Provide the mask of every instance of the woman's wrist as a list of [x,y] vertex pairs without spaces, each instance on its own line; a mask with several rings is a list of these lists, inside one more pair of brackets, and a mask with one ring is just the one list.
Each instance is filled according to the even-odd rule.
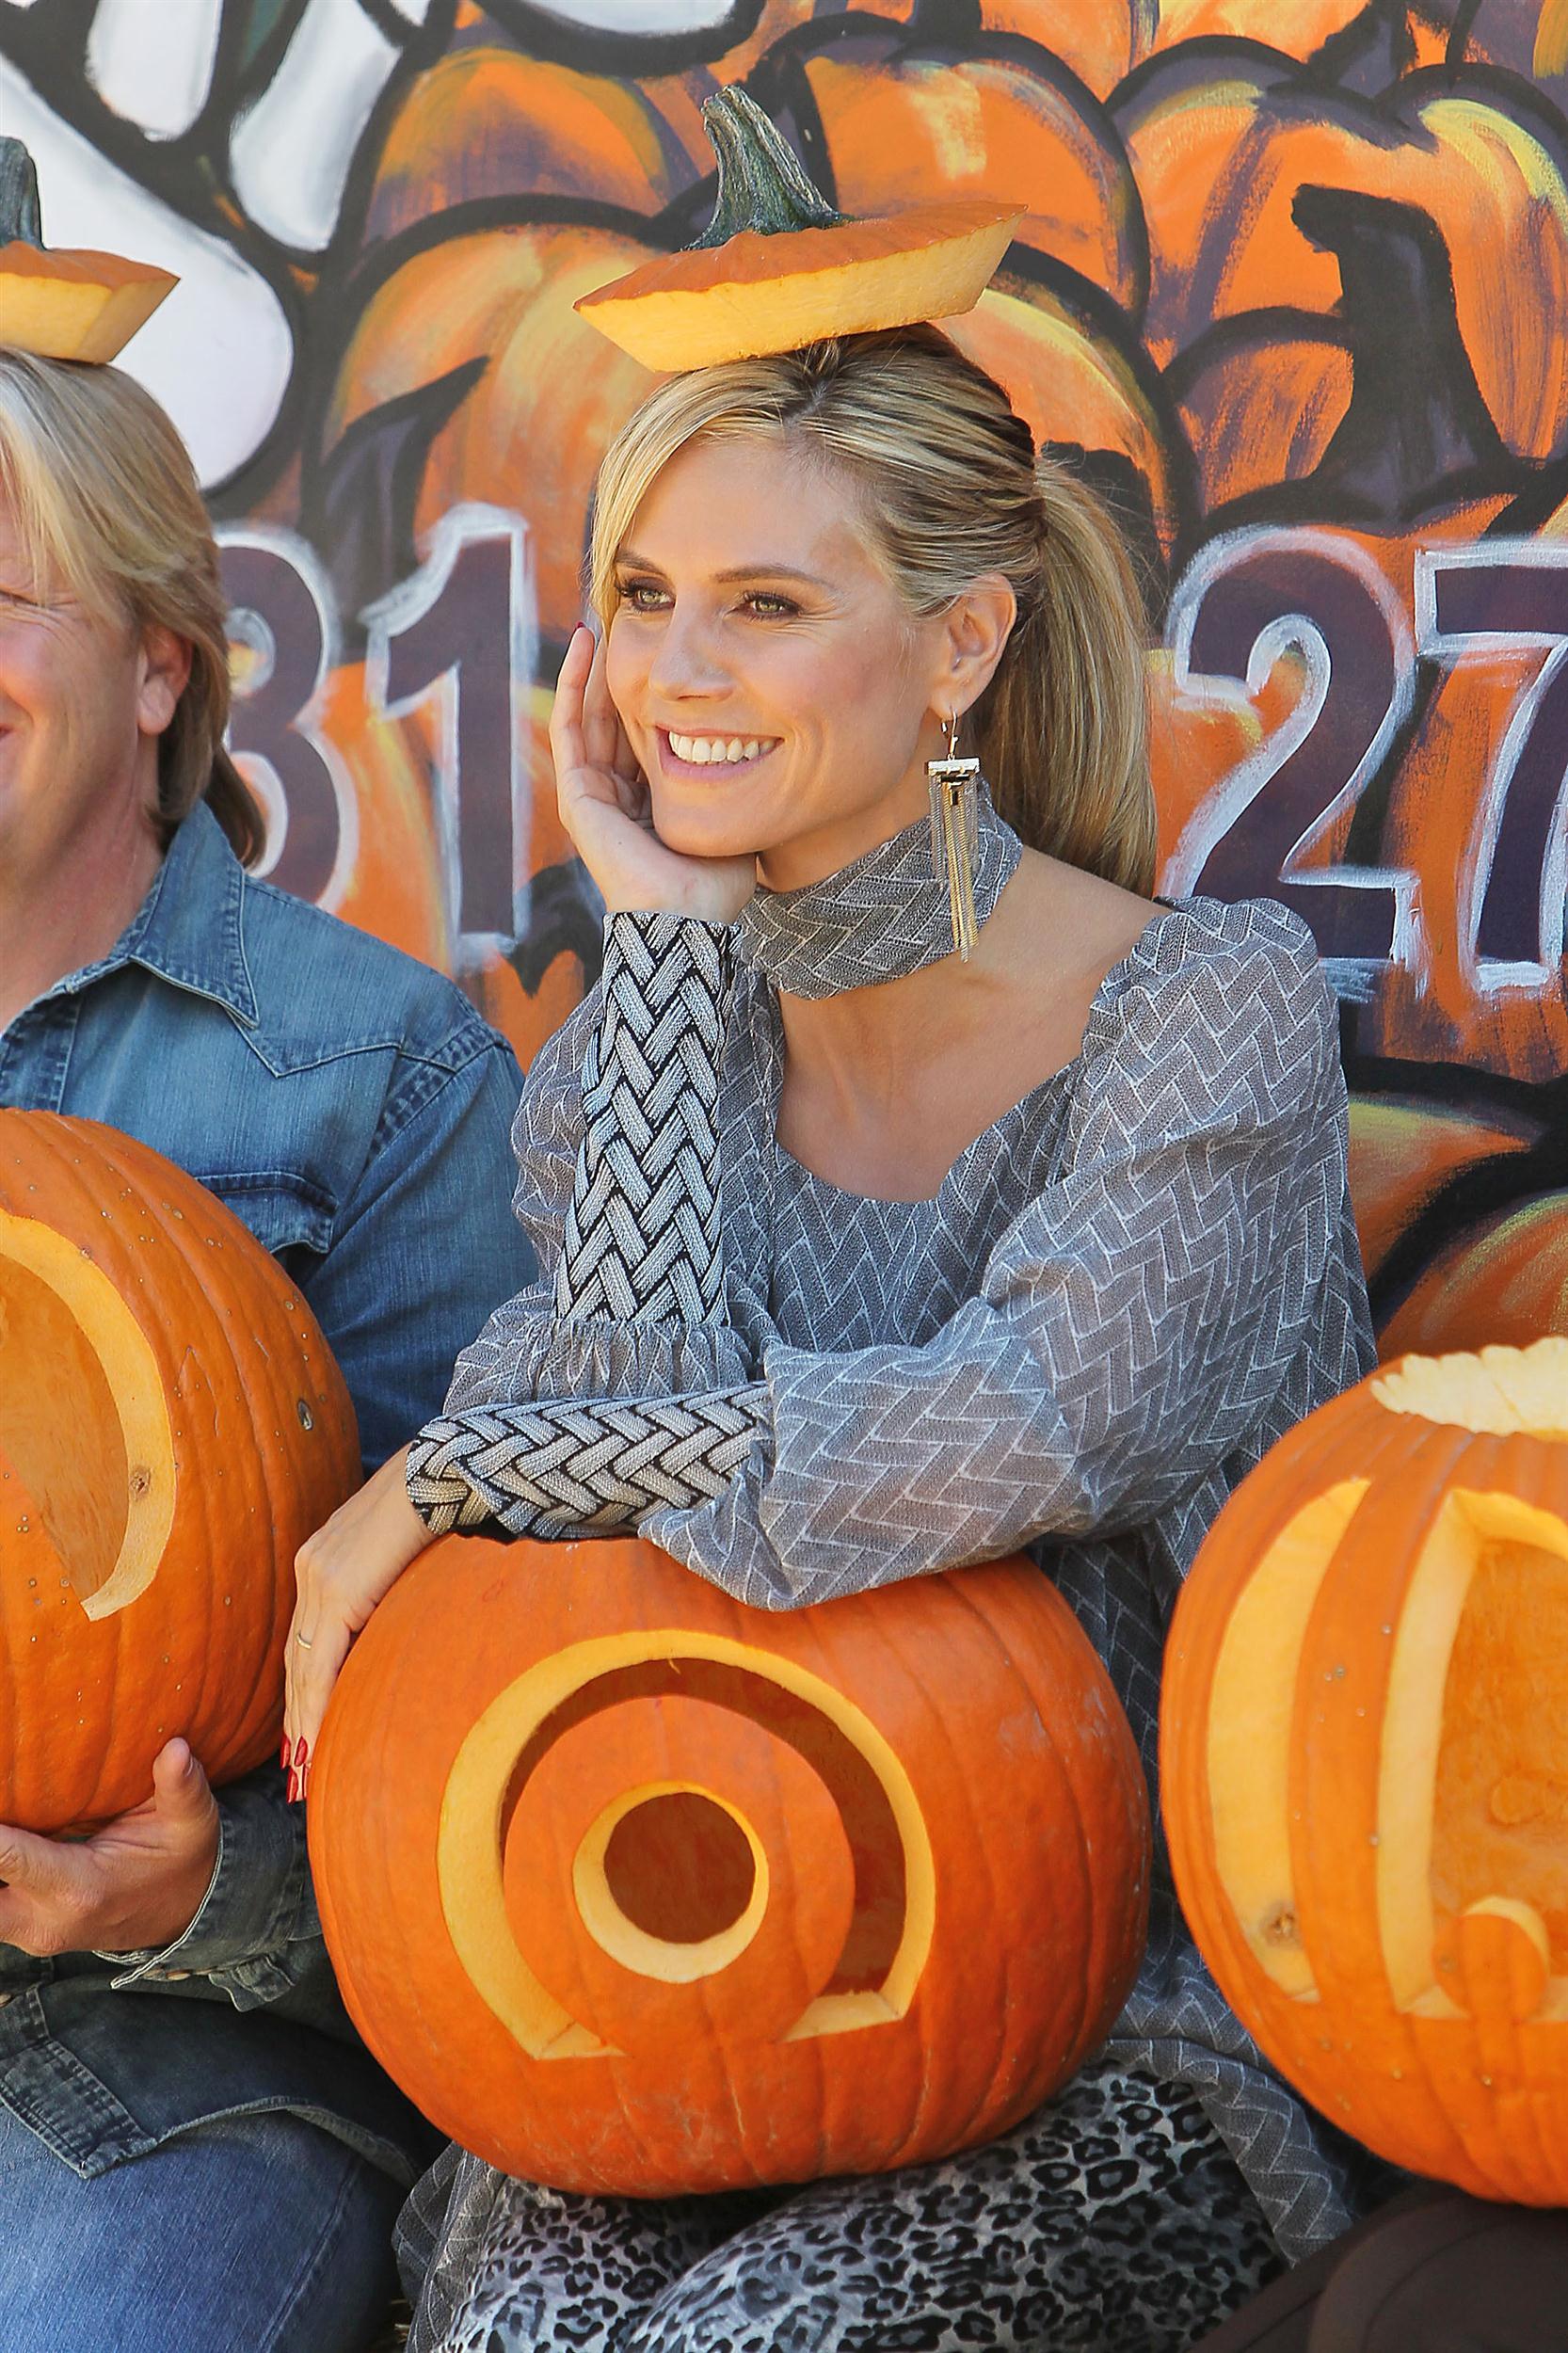
[[712,875],[695,871],[690,876],[672,878],[657,889],[641,881],[604,882],[596,877],[609,917],[619,915],[648,917],[665,915],[724,926],[733,923],[755,890],[755,874],[749,882],[716,862]]

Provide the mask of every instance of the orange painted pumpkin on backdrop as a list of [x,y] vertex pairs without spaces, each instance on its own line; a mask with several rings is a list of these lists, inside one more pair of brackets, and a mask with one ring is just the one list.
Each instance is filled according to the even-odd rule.
[[[1375,1276],[1398,1239],[1449,1178],[1481,1160],[1524,1150],[1529,1139],[1433,1104],[1352,1095],[1350,1100],[1349,1184],[1368,1278]],[[1480,1344],[1456,1338],[1436,1347],[1416,1340],[1400,1343],[1390,1332],[1384,1353],[1436,1353]],[[1486,1337],[1539,1337],[1548,1327],[1543,1324],[1526,1335],[1490,1335]]]
[[[1437,226],[1450,264],[1460,329],[1492,419],[1516,455],[1543,458],[1554,453],[1568,424],[1568,354],[1558,328],[1568,296],[1568,191],[1561,162],[1527,125],[1504,111],[1492,84],[1434,73],[1402,80],[1379,108],[1338,92],[1332,100],[1283,65],[1237,56],[1218,78],[1186,76],[1176,52],[1167,77],[1155,76],[1117,113],[1150,231],[1151,285],[1145,339],[1162,366],[1217,321],[1283,306],[1332,315],[1343,293],[1339,261],[1298,224],[1292,211],[1304,187],[1387,198],[1420,210]],[[1500,260],[1519,248],[1532,256],[1528,284]]]
[[367,210],[366,241],[387,239],[449,207],[493,198],[575,197],[651,216],[712,167],[696,100],[682,81],[671,76],[631,83],[487,43],[456,50],[414,79],[389,128],[377,160]]
[[342,822],[352,830],[350,850],[342,861],[336,887],[326,903],[343,920],[441,970],[450,969],[451,941],[428,781],[433,762],[432,731],[420,713],[393,719],[375,712],[367,699],[364,664],[354,661],[328,674],[317,725],[342,762],[340,788],[348,797]]
[[1274,8],[1271,0],[1155,0],[1158,22],[1147,53],[1163,51],[1195,40],[1252,40],[1293,59],[1304,60],[1366,13],[1362,0],[1296,0],[1288,13]]
[[359,1452],[352,1408],[332,1355],[295,1285],[225,1207],[191,1177],[145,1146],[96,1123],[38,1112],[0,1111],[0,1819],[47,1833],[109,1817],[151,1796],[152,1757],[169,1737],[184,1736],[215,1783],[248,1770],[275,1751],[281,1719],[283,1640],[294,1604],[294,1552],[359,1483]]
[[328,452],[356,419],[480,357],[489,361],[483,376],[432,439],[414,513],[415,535],[430,530],[455,504],[476,498],[518,509],[530,523],[540,632],[549,643],[561,644],[582,615],[581,568],[591,489],[604,447],[657,379],[575,315],[576,298],[649,258],[648,247],[596,226],[552,223],[477,231],[408,256],[370,296],[348,340],[323,431]]
[[939,323],[943,333],[1001,385],[1041,445],[1052,443],[1127,457],[1146,484],[1156,531],[1168,548],[1178,528],[1176,485],[1164,434],[1148,392],[1121,348],[1050,290],[1020,280],[1004,269],[970,312]]
[[1043,52],[1035,65],[1010,55],[954,56],[945,46],[929,52],[868,29],[857,42],[836,41],[801,64],[824,136],[838,206],[853,216],[896,212],[942,198],[990,199],[1030,207],[1016,232],[1017,242],[1066,264],[1126,308],[1135,309],[1142,297],[1146,248],[1139,196],[1125,154]]
[[1568,1336],[1568,1195],[1553,1192],[1457,1234],[1431,1261],[1389,1318],[1381,1341],[1385,1356],[1407,1351],[1473,1350],[1492,1344],[1524,1346],[1544,1336]]
[[[831,24],[842,11],[841,0],[765,0],[752,32],[712,59],[707,69],[688,78],[701,82],[704,97],[715,87],[745,83],[757,66],[778,42],[808,24]],[[923,0],[876,0],[872,12],[879,22],[907,24],[923,4]]]
[[642,1542],[534,1545],[454,1537],[432,1546],[372,1617],[334,1693],[312,1773],[310,1848],[325,1929],[347,2006],[374,2052],[439,2126],[504,2169],[576,2191],[660,2196],[904,2165],[995,2136],[1049,2094],[1103,2039],[1135,1975],[1144,1937],[1149,1849],[1144,1783],[1134,1742],[1106,1674],[1069,1609],[1031,1561],[1009,1561],[783,1613],[745,1608]]
[[1387,2158],[1486,2197],[1543,2205],[1568,2200],[1568,1357],[1562,1338],[1477,1356],[1407,1357],[1310,1416],[1244,1481],[1211,1529],[1178,1600],[1168,1641],[1160,1714],[1162,1801],[1181,1907],[1223,1992],[1275,2065],[1320,2111]]

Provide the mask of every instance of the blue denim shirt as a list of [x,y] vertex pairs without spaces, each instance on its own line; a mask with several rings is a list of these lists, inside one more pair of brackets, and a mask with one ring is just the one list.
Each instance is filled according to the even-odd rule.
[[[520,1082],[511,1051],[454,986],[420,964],[245,873],[207,808],[200,806],[180,828],[142,907],[107,958],[63,980],[0,1031],[0,1104],[87,1115],[139,1137],[208,1184],[290,1270],[335,1351],[356,1407],[367,1471],[440,1408],[455,1357],[496,1304],[534,1279],[534,1261],[511,1213],[508,1131]],[[354,2037],[328,1964],[306,1863],[303,1809],[285,1806],[281,1772],[271,1764],[219,1792],[220,1852],[204,1902],[185,1936],[161,1953],[36,1959],[0,1945],[0,2098],[79,2174],[93,2175],[199,2121],[283,2106],[326,2127],[406,2181],[426,2161],[428,2134]]]

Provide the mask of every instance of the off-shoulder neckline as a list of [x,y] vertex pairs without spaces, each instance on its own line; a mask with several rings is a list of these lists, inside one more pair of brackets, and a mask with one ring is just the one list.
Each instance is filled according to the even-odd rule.
[[[881,1196],[855,1192],[835,1183],[795,1158],[776,1140],[777,1090],[772,1106],[773,1145],[776,1157],[812,1187],[853,1204],[881,1209],[935,1209],[982,1146],[995,1144],[1006,1129],[1064,1091],[1064,1083],[1079,1076],[1101,1049],[1090,1041],[1097,1023],[1102,1023],[1137,967],[1151,960],[1151,942],[1176,920],[1208,921],[1211,939],[1232,945],[1265,911],[1284,913],[1277,903],[1254,899],[1225,903],[1205,896],[1160,902],[1129,948],[1103,975],[1089,1004],[1078,1052],[1025,1093],[962,1149],[951,1164],[935,1194],[917,1196]],[[1233,926],[1237,915],[1247,919],[1243,926]]]

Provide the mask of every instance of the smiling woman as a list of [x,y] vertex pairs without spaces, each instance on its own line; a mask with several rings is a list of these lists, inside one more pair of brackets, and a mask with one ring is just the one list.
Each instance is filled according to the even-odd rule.
[[[608,906],[602,985],[535,1060],[517,1123],[518,1204],[542,1269],[461,1356],[444,1412],[303,1551],[289,1721],[310,1741],[349,1641],[424,1545],[446,1530],[561,1538],[632,1529],[744,1604],[785,1611],[868,1593],[897,1653],[889,1584],[1028,1548],[1076,1609],[1108,1665],[1154,1785],[1158,1669],[1166,1613],[1218,1504],[1275,1435],[1368,1361],[1371,1344],[1345,1182],[1344,1094],[1331,1009],[1309,938],[1279,907],[1151,904],[1152,811],[1143,744],[1141,612],[1128,559],[1100,508],[1062,468],[1042,464],[1000,389],[930,326],[851,336],[677,376],[644,404],[602,466],[591,566],[600,637],[579,631],[563,665],[552,729],[562,815]],[[763,2214],[718,2196],[641,2203],[534,2190],[453,2150],[414,2194],[402,2224],[417,2353],[574,2343],[610,2329],[639,2353],[889,2341],[1027,2347],[1092,2331],[1108,2352],[1173,2353],[1279,2262],[1341,2229],[1362,2195],[1354,2158],[1264,2069],[1201,1969],[1157,1858],[1148,1955],[1110,2041],[1063,2092],[976,2151],[785,2194]],[[956,954],[951,832],[933,859],[930,787],[956,777],[977,932],[968,961]],[[968,827],[956,731],[984,764]],[[1018,1769],[999,1758],[992,1801],[1013,1805]]]

